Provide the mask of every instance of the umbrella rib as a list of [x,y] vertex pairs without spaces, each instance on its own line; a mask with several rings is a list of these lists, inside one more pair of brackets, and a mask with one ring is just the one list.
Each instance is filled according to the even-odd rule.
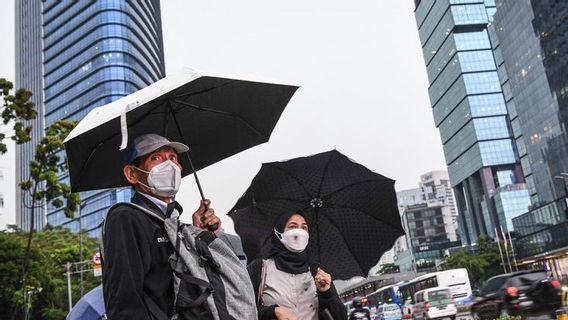
[[365,215],[370,217],[387,225],[396,230],[403,231],[401,232],[405,233],[404,229],[400,229],[399,227],[395,226],[394,226],[390,223],[384,220],[374,216],[366,213],[358,209],[353,208],[349,207],[331,206],[327,206],[327,208],[340,209],[345,209],[354,210],[354,211],[363,213]]
[[342,187],[325,195],[324,198],[328,198],[334,195],[335,194],[340,192],[351,187],[366,183],[368,183],[376,181],[383,181],[380,179],[366,179],[368,180],[364,180],[356,182],[353,183]]
[[334,156],[334,153],[331,153],[331,154],[322,173],[322,177],[321,178],[317,196],[319,198],[321,194],[321,190],[323,185],[323,182],[325,178],[327,172],[333,156]]
[[174,95],[175,90],[173,93],[172,91],[172,94],[173,98],[177,99],[178,98],[183,98],[183,97],[195,95],[205,93],[216,89],[230,84],[237,81],[238,80],[232,79],[220,85],[209,88],[204,89],[192,92],[190,92],[178,95]]
[[220,114],[235,118],[242,122],[265,142],[269,141],[267,140],[269,139],[265,138],[261,132],[255,128],[253,126],[240,116],[232,113],[222,111],[209,108],[201,107],[193,104],[178,100],[175,100],[174,102],[197,110],[202,111]]
[[[342,232],[339,232],[339,229],[337,223],[334,222],[329,216],[325,216],[325,217],[336,230],[338,231],[337,234],[339,234],[341,238],[349,250],[348,250],[351,255],[353,258],[357,263],[361,272],[362,273],[361,263],[360,262],[353,253],[353,251],[350,245],[349,245]],[[319,227],[318,229],[318,235],[320,232]]]
[[273,198],[266,200],[257,202],[255,201],[256,204],[250,205],[251,206],[248,205],[240,209],[236,209],[233,211],[237,211],[245,209],[252,206],[255,207],[257,207],[259,211],[263,211],[257,206],[260,204],[262,204],[273,201],[287,201],[302,205],[304,204],[302,202],[297,200],[298,199],[282,198]]
[[305,192],[310,198],[313,198],[313,196],[305,187],[299,180],[297,177],[291,174],[290,173],[279,166],[277,165],[275,165],[276,169],[277,169],[284,173],[294,180]]

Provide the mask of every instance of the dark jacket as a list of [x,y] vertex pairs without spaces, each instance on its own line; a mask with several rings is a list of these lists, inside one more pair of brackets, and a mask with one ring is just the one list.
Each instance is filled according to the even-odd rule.
[[[170,243],[162,223],[151,218],[146,214],[129,206],[124,205],[116,207],[108,213],[104,228],[103,289],[107,315],[109,320],[132,319],[152,319],[148,312],[144,298],[145,293],[168,317],[173,315],[174,294],[173,285],[173,273],[167,260],[173,252],[173,247]],[[163,215],[159,208],[143,195],[136,193],[131,201]]]
[[[319,304],[318,318],[327,320],[340,320],[347,319],[347,312],[337,293],[332,283],[332,287],[328,291],[321,293],[318,290],[318,306]],[[247,266],[247,270],[251,279],[253,286],[257,303],[259,300],[258,294],[262,275],[263,259],[261,258],[256,259]],[[257,305],[259,320],[268,320],[275,319],[274,310],[278,305],[265,306],[261,305]],[[331,315],[332,319],[330,319],[327,314]]]
[[369,310],[362,307],[356,307],[351,313],[349,317],[349,320],[369,320],[371,319]]

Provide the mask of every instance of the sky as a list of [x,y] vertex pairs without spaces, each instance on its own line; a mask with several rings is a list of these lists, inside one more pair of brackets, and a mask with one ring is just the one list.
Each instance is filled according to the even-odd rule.
[[[434,124],[427,92],[428,83],[413,12],[413,0],[394,0],[345,2],[336,0],[286,1],[248,0],[239,1],[201,0],[169,0],[161,2],[166,69],[167,74],[179,72],[182,68],[189,67],[203,74],[208,72],[248,76],[301,86],[284,111],[268,143],[257,146],[220,162],[198,172],[206,196],[222,219],[226,231],[233,231],[232,220],[225,215],[244,192],[263,162],[277,161],[336,149],[372,170],[396,180],[395,189],[401,190],[418,187],[419,175],[433,170],[446,169],[439,134]],[[14,78],[14,18],[13,1],[5,1],[12,9],[0,11],[3,31],[0,35],[0,77]],[[198,205],[199,197],[192,177],[186,177],[177,198],[187,212],[193,212]],[[9,156],[0,156],[0,166],[15,161]],[[0,227],[10,219],[4,213],[0,218]]]

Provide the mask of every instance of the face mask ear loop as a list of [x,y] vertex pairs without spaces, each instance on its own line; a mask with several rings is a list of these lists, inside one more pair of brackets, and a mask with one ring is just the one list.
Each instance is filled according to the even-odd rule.
[[138,183],[149,189],[153,191],[156,191],[156,188],[152,187],[149,186],[140,181],[138,181]]
[[275,235],[276,235],[279,240],[282,240],[283,238],[282,233],[281,233],[274,228]]
[[137,166],[132,165],[133,167],[134,168],[139,171],[147,174],[150,174],[150,171],[146,171],[142,169],[137,167]]

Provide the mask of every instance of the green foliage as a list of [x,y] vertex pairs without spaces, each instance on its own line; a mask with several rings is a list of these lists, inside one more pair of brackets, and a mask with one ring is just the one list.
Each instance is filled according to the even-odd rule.
[[441,266],[443,270],[459,268],[467,268],[472,286],[477,287],[481,286],[482,282],[495,275],[503,273],[499,251],[497,244],[490,239],[487,235],[481,235],[477,242],[477,252],[465,251],[461,251],[453,253],[443,261]]
[[58,175],[66,171],[67,167],[66,161],[60,157],[64,148],[63,142],[72,129],[76,126],[77,122],[66,120],[58,120],[48,127],[45,132],[45,136],[41,139],[36,148],[34,160],[30,161],[30,179],[21,182],[20,187],[22,190],[29,191],[31,197],[35,203],[29,205],[35,207],[43,205],[42,200],[49,202],[56,208],[62,208],[65,204],[64,213],[69,218],[73,218],[74,212],[78,210],[80,203],[80,198],[78,193],[72,193],[69,185],[59,180]]
[[[14,135],[10,138],[18,144],[22,144],[31,140],[30,134],[33,127],[29,124],[30,120],[36,119],[37,111],[33,103],[30,99],[33,93],[23,88],[17,90],[12,95],[13,85],[10,81],[0,77],[0,96],[3,96],[3,104],[1,114],[4,126],[10,123],[13,123]],[[4,134],[0,134],[0,154],[3,154],[7,152],[7,148],[3,140],[7,136]]]
[[[80,261],[80,235],[61,227],[54,228],[49,226],[35,234],[36,239],[31,247],[30,263],[28,268],[27,289],[32,292],[29,304],[31,308],[31,319],[64,319],[68,309],[67,284],[64,265],[68,262]],[[23,297],[22,286],[20,282],[20,268],[26,247],[28,233],[13,229],[13,230],[0,232],[0,284],[0,312],[3,320],[22,319]],[[97,248],[97,240],[83,233],[83,257],[90,257]],[[94,277],[92,272],[86,272],[84,276],[84,289],[86,293],[99,284],[102,279]],[[79,275],[72,275],[72,281],[73,303],[80,299]]]
[[390,274],[395,273],[396,271],[395,264],[393,263],[386,263],[388,264],[384,264],[380,265],[378,270],[376,273],[377,275]]

